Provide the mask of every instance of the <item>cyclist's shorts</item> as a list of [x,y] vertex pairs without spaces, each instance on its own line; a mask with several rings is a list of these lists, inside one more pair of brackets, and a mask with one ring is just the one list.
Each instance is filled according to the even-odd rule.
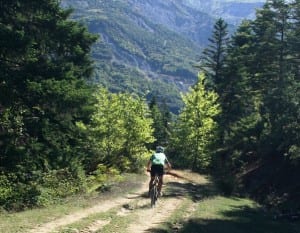
[[154,174],[160,175],[158,176],[162,176],[164,173],[164,166],[162,165],[152,165],[151,168],[151,175],[152,177],[156,175]]

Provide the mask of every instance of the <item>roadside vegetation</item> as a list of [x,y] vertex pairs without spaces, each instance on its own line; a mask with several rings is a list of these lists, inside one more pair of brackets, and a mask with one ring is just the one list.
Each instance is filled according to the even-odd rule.
[[[55,228],[55,232],[64,233],[87,232],[113,232],[118,233],[131,232],[128,228],[131,224],[138,225],[139,214],[149,212],[146,218],[142,218],[142,226],[150,223],[154,226],[147,230],[154,233],[170,233],[178,232],[183,233],[200,231],[210,233],[217,232],[225,232],[248,233],[252,232],[297,233],[300,226],[300,222],[277,218],[275,214],[267,211],[260,205],[252,200],[245,198],[233,197],[225,197],[221,195],[215,185],[208,180],[209,177],[199,176],[193,180],[187,179],[188,175],[196,176],[189,171],[177,171],[186,182],[170,181],[166,183],[164,195],[155,210],[150,208],[150,201],[145,194],[146,190],[138,191],[141,184],[145,183],[148,177],[134,174],[129,174],[121,181],[112,183],[107,191],[103,192],[95,192],[88,195],[79,195],[66,199],[62,202],[46,208],[27,210],[22,212],[6,214],[1,213],[0,223],[1,231],[6,233],[27,232],[38,225],[42,225],[54,221],[73,215],[74,220],[69,224],[62,224],[62,226]],[[109,203],[113,204],[119,198],[128,195],[135,195],[139,194],[131,199],[126,198],[124,203],[100,212],[91,212],[88,214],[83,214],[89,209],[102,203]],[[181,200],[179,205],[170,213],[164,213],[164,208],[169,208],[165,202],[168,200],[176,202]],[[151,222],[154,215],[161,212],[168,217],[158,222]],[[78,215],[80,213],[85,215],[79,219]]]
[[[30,229],[47,222],[64,217],[78,211],[83,211],[105,201],[109,201],[113,202],[115,199],[128,193],[132,193],[140,187],[142,183],[146,182],[146,178],[147,177],[135,174],[124,174],[122,179],[119,179],[106,184],[106,189],[104,190],[94,191],[88,194],[79,194],[63,199],[56,203],[46,207],[30,209],[19,212],[14,212],[0,211],[0,232],[12,233],[21,232],[26,232]],[[76,222],[75,226],[81,226],[78,228],[83,228],[95,219],[100,219],[104,216],[111,216],[114,210],[108,210],[110,211],[89,216],[81,221]]]
[[[197,82],[181,96],[183,105],[178,115],[172,114],[166,102],[157,100],[155,95],[149,102],[137,92],[111,92],[106,88],[93,82],[93,62],[90,50],[98,38],[90,33],[84,25],[70,19],[71,11],[61,8],[59,1],[53,0],[39,2],[14,0],[1,3],[0,30],[1,35],[0,54],[0,194],[1,221],[6,230],[29,225],[23,216],[32,220],[36,223],[77,208],[73,199],[109,191],[129,173],[142,174],[147,160],[157,145],[163,145],[174,167],[210,175],[220,191],[212,196],[207,186],[180,186],[183,195],[197,203],[191,216],[186,219],[175,212],[173,218],[181,224],[177,231],[192,232],[197,228],[210,232],[228,228],[228,232],[238,232],[240,227],[245,228],[245,232],[250,232],[252,220],[257,223],[268,232],[296,232],[297,223],[274,220],[270,216],[283,216],[288,220],[299,219],[300,137],[299,121],[300,111],[299,75],[300,5],[299,1],[286,1],[270,0],[257,12],[256,19],[243,22],[232,36],[228,35],[226,22],[222,19],[216,20],[209,46],[203,52],[203,58],[199,64],[199,74]],[[79,199],[79,206],[92,203]],[[120,217],[120,224],[126,224],[126,218]],[[72,204],[66,209],[65,202],[70,200]],[[167,232],[173,226],[165,225]],[[190,205],[188,200],[181,205]],[[206,205],[213,208],[204,210]]]

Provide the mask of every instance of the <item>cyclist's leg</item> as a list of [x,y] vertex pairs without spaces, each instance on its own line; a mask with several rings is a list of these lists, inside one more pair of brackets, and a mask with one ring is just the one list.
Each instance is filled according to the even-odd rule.
[[164,167],[162,166],[160,166],[159,171],[159,177],[158,190],[160,197],[162,193],[163,178],[164,171]]
[[162,175],[160,176],[159,177],[158,189],[159,195],[161,195],[162,191],[163,177],[163,175]]
[[152,182],[153,183],[155,177],[153,176],[151,176],[149,183],[149,192],[152,186]]
[[149,183],[149,194],[152,186],[152,184],[155,178],[155,175],[156,171],[155,166],[152,165],[151,168],[151,177]]

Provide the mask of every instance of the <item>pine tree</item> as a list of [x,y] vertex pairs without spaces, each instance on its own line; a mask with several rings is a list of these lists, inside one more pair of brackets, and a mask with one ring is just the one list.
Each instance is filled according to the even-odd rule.
[[257,17],[253,24],[253,31],[255,32],[257,44],[255,61],[257,65],[257,72],[255,76],[255,81],[257,85],[256,90],[261,94],[261,103],[260,110],[264,123],[267,128],[266,132],[269,131],[268,138],[264,143],[268,145],[274,145],[270,147],[270,154],[284,154],[287,149],[284,141],[287,136],[285,133],[286,121],[289,117],[289,108],[290,104],[287,96],[291,85],[291,75],[289,67],[287,37],[291,28],[290,19],[290,8],[284,1],[280,0],[267,1],[262,10],[258,11]]
[[89,53],[92,44],[97,38],[89,33],[87,29],[75,22],[68,19],[72,11],[60,9],[59,1],[54,0],[48,1],[25,1],[14,0],[1,2],[0,31],[1,36],[0,43],[0,95],[1,123],[2,127],[0,135],[1,146],[0,144],[1,170],[31,171],[35,169],[42,170],[69,166],[73,162],[78,163],[84,154],[79,144],[84,143],[84,138],[79,138],[81,134],[76,126],[76,121],[88,121],[90,112],[89,106],[92,101],[91,96],[92,88],[86,83],[92,71],[92,64]]
[[170,134],[170,128],[171,116],[170,112],[165,103],[163,103],[159,106],[157,102],[155,97],[153,97],[149,104],[149,106],[153,120],[154,136],[156,140],[151,147],[155,148],[159,145],[167,145],[169,140]]
[[203,52],[202,56],[202,60],[200,65],[200,69],[204,69],[203,70],[208,78],[208,82],[212,82],[212,87],[220,94],[219,85],[222,81],[223,78],[224,59],[226,57],[227,49],[228,41],[229,43],[228,27],[227,23],[220,17],[216,22],[213,30],[212,35],[209,39],[210,44],[208,46]]

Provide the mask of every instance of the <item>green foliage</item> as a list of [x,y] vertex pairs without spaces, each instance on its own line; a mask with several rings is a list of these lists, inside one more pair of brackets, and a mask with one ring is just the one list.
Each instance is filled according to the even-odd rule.
[[171,132],[170,131],[170,127],[171,121],[172,121],[170,112],[166,105],[166,104],[159,106],[157,102],[155,97],[154,96],[149,104],[149,105],[153,122],[153,126],[154,130],[153,135],[155,137],[156,141],[153,143],[152,148],[156,148],[156,146],[163,145],[163,146],[168,144]]
[[203,54],[201,59],[201,63],[199,67],[203,70],[208,78],[208,82],[211,82],[212,87],[220,94],[221,94],[219,85],[224,77],[223,75],[224,69],[224,60],[226,56],[227,52],[227,47],[229,42],[228,27],[227,23],[220,17],[215,23],[212,35],[209,39],[210,44],[203,50]]
[[[61,9],[58,1],[52,1],[33,2],[14,0],[1,3],[1,11],[6,12],[0,16],[0,33],[2,39],[0,43],[0,116],[0,170],[8,182],[1,183],[1,189],[6,190],[1,203],[7,208],[14,208],[19,209],[37,204],[41,193],[40,184],[42,175],[49,172],[72,167],[69,171],[78,183],[73,183],[75,189],[79,188],[82,181],[83,161],[89,142],[81,129],[75,125],[77,121],[88,122],[92,111],[92,87],[87,84],[92,71],[92,64],[89,53],[92,43],[98,38],[90,34],[85,27],[68,19],[71,11]],[[43,187],[50,196],[56,195],[56,191],[51,188]],[[68,184],[62,179],[56,179],[63,182],[62,186]],[[70,175],[65,173],[67,180]],[[60,195],[65,191],[59,191]]]
[[[252,21],[244,21],[231,38],[224,60],[221,79],[214,81],[223,113],[217,118],[220,128],[220,135],[214,161],[215,173],[221,182],[226,181],[229,187],[233,185],[230,178],[228,183],[227,177],[233,177],[238,174],[238,180],[256,196],[260,195],[260,200],[268,201],[271,206],[278,199],[288,201],[280,196],[294,196],[298,189],[294,180],[297,175],[299,147],[299,78],[299,47],[294,46],[300,41],[297,36],[299,32],[299,4],[285,1],[270,0],[266,2],[263,8],[257,11],[256,18]],[[282,174],[290,174],[286,179],[292,181],[287,185]],[[272,184],[274,186],[271,191],[265,187]],[[228,190],[236,190],[237,184]],[[265,197],[272,197],[274,202]],[[215,66],[214,73],[218,72]]]
[[110,167],[105,166],[107,165],[102,164],[98,164],[97,167],[91,174],[88,178],[88,192],[92,192],[96,190],[99,191],[106,191],[110,188],[111,184],[117,181],[121,181],[122,180],[122,176],[120,175],[120,171],[118,168]]
[[0,177],[0,205],[3,206],[8,199],[12,196],[13,192],[13,184],[6,175],[2,174]]
[[197,170],[206,170],[211,165],[212,155],[212,148],[211,147],[216,139],[217,125],[215,118],[221,111],[220,107],[217,101],[218,96],[215,92],[206,90],[205,87],[205,78],[204,74],[199,74],[199,79],[196,85],[193,86],[187,94],[182,96],[185,106],[179,116],[174,133],[173,146],[178,154],[178,161],[184,163],[188,163],[190,168]]
[[36,198],[36,204],[39,206],[47,206],[52,204],[66,197],[76,194],[76,193],[85,191],[86,188],[86,184],[81,182],[81,181],[86,179],[80,179],[80,177],[75,177],[68,169],[62,169],[58,170],[53,170],[43,174],[41,178],[36,185],[37,191],[38,189],[39,194]]
[[39,194],[39,193],[35,186],[31,184],[22,182],[22,181],[18,176],[17,174],[10,173],[8,174],[1,174],[0,179],[0,186],[1,192],[0,203],[1,207],[8,210],[11,209],[18,210],[22,210],[26,208],[34,206],[36,203],[36,198]]
[[288,153],[289,151],[288,157],[289,155],[289,158],[293,164],[298,165],[299,165],[300,159],[300,147],[295,145],[292,145],[289,150]]
[[109,167],[114,167],[122,171],[136,171],[144,164],[148,151],[146,147],[147,144],[153,142],[154,138],[152,136],[153,131],[151,126],[152,122],[145,102],[137,97],[129,94],[117,94],[109,93],[105,88],[100,88],[95,95],[97,100],[95,107],[97,110],[92,117],[90,125],[87,125],[87,129],[91,138],[93,146],[93,153],[90,162],[91,170],[94,170],[98,165],[103,163]]
[[66,168],[65,169],[55,170],[44,172],[33,171],[30,173],[16,173],[2,174],[0,177],[0,186],[1,192],[0,201],[0,205],[4,208],[8,210],[12,209],[17,210],[21,210],[35,206],[47,206],[57,202],[63,198],[80,192],[84,192],[86,188],[86,179],[83,172],[79,177],[79,173],[75,174],[70,169]]

